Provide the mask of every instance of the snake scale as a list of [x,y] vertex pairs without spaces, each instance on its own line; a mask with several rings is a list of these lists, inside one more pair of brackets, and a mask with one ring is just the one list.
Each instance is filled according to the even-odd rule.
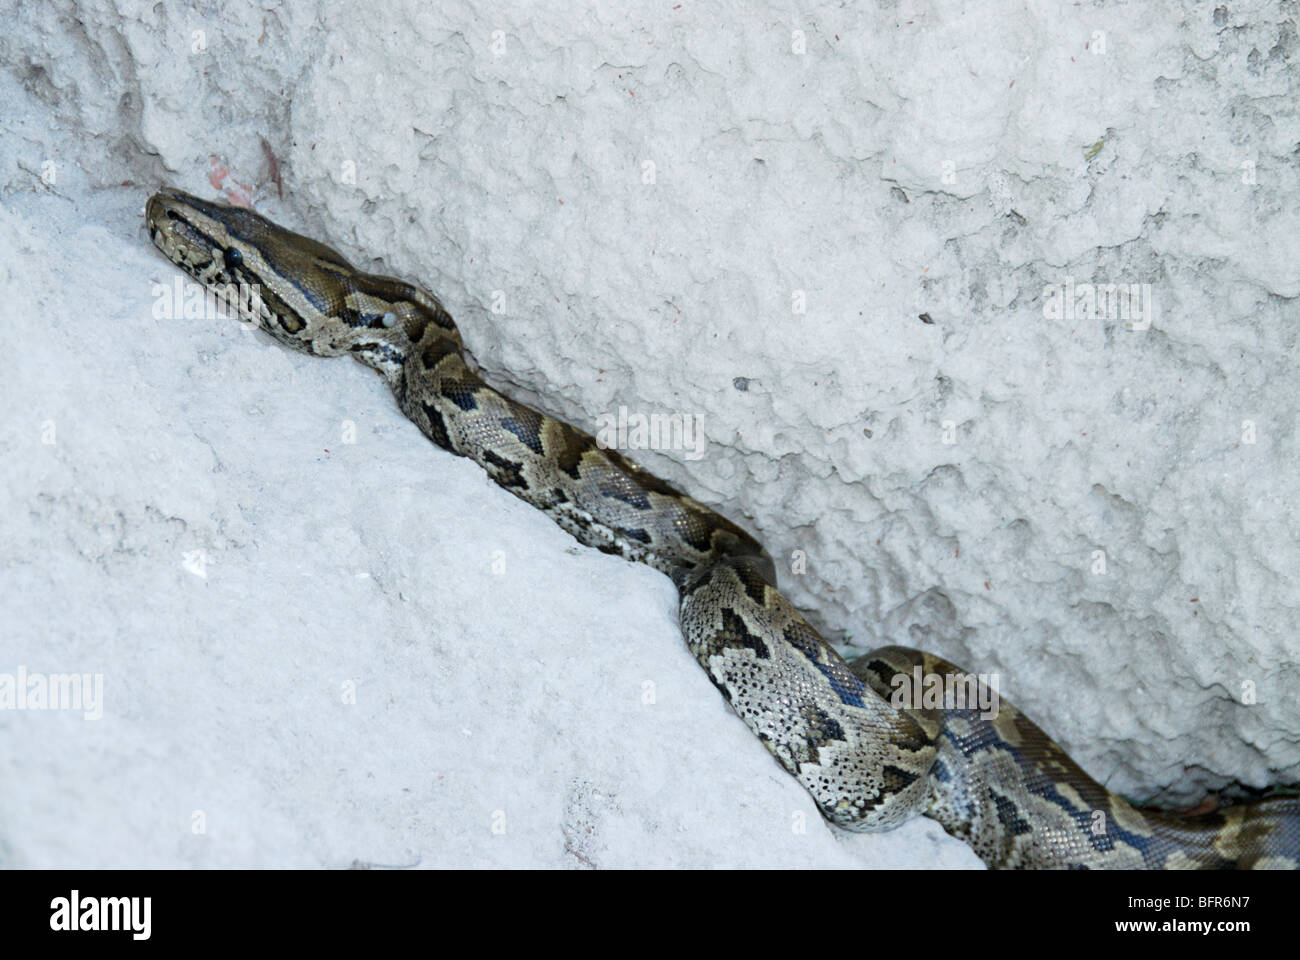
[[1039,728],[1003,699],[991,715],[976,703],[898,702],[896,677],[917,675],[970,684],[972,676],[936,656],[903,647],[885,647],[846,664],[778,590],[773,560],[745,531],[576,428],[509,399],[486,384],[468,365],[458,329],[437,299],[416,285],[359,271],[332,248],[277,226],[257,213],[164,188],[146,203],[149,237],[167,258],[210,289],[247,284],[240,311],[285,345],[316,356],[350,355],[386,378],[403,413],[437,446],[478,463],[497,484],[545,513],[581,543],[652,566],[670,576],[680,592],[680,626],[690,650],[736,713],[810,794],[827,821],[856,832],[890,828],[918,814],[931,816],[993,868],[1295,868],[1300,860],[1300,797],[1278,794],[1188,817],[1136,808],[1094,781]]

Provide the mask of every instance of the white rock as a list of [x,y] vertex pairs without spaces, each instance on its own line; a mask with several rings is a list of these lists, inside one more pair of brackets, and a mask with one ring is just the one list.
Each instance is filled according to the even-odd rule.
[[[862,650],[889,641],[926,647],[985,673],[1112,790],[1177,804],[1234,779],[1255,786],[1300,779],[1293,620],[1297,594],[1295,299],[1300,293],[1295,34],[1281,5],[1148,4],[1027,17],[1020,3],[983,4],[969,13],[758,9],[744,16],[688,7],[637,19],[593,5],[507,11],[495,5],[398,9],[301,2],[276,11],[226,4],[212,19],[125,0],[16,7],[1,40],[0,315],[11,355],[4,374],[0,670],[104,674],[104,715],[0,710],[0,862],[10,866],[458,864],[569,865],[963,865],[975,858],[926,820],[877,838],[837,835],[718,698],[679,640],[672,586],[660,575],[584,549],[464,462],[429,447],[367,370],[291,354],[232,321],[155,319],[154,288],[178,277],[140,231],[142,201],[164,182],[211,196],[254,193],[260,210],[375,269],[421,281],[445,301],[490,380],[587,429],[620,407],[700,416],[712,441],[700,461],[673,450],[633,455],[750,528],[782,559],[804,551],[808,573],[782,576],[792,598]],[[1151,284],[1152,326],[1135,331],[1115,317],[1050,318],[1044,288],[1068,282]],[[262,136],[284,182],[278,197]]]

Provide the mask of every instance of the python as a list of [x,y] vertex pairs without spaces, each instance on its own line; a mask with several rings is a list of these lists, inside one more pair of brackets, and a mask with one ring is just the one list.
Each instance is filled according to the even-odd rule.
[[679,619],[686,645],[725,700],[786,771],[806,789],[826,820],[849,831],[884,830],[917,815],[932,817],[995,868],[1295,868],[1300,860],[1300,797],[1276,796],[1225,807],[1192,818],[1137,808],[1090,778],[1047,734],[1002,698],[993,718],[943,706],[895,706],[889,701],[897,674],[966,677],[969,673],[932,654],[903,647],[882,647],[847,664],[779,590],[773,558],[749,533],[583,431],[502,395],[474,372],[453,319],[433,295],[410,282],[360,271],[335,250],[246,210],[163,189],[146,203],[146,222],[152,243],[174,264],[204,283],[256,283],[263,295],[251,319],[283,345],[314,356],[351,356],[385,378],[401,411],[439,448],[475,461],[500,487],[546,514],[582,544],[646,564],[670,577],[680,593]]

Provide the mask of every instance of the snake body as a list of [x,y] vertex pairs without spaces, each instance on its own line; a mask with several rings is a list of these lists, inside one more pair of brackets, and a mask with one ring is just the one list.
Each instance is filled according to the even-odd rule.
[[995,868],[1295,868],[1300,860],[1300,796],[1273,796],[1187,817],[1136,808],[1092,779],[1054,742],[1003,698],[991,717],[976,696],[962,704],[898,700],[899,677],[935,677],[983,692],[978,679],[934,655],[890,646],[846,663],[778,590],[774,563],[763,547],[739,527],[572,426],[512,400],[487,385],[467,364],[460,333],[438,300],[419,286],[358,270],[336,251],[246,210],[163,189],[145,207],[152,241],[166,257],[209,288],[243,285],[258,294],[240,303],[240,310],[282,344],[316,356],[350,355],[386,378],[403,413],[437,446],[477,462],[497,484],[545,513],[581,543],[652,566],[671,577],[680,592],[680,623],[688,647],[732,708],[812,797],[826,820],[853,831],[888,829],[918,814],[930,816]]

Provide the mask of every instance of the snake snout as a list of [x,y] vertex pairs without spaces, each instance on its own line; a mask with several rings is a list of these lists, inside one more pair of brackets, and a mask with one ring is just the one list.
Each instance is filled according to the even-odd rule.
[[145,218],[150,238],[154,244],[167,258],[188,271],[205,266],[213,259],[212,242],[197,229],[187,214],[193,208],[188,206],[189,196],[177,192],[162,190],[150,197],[145,206]]
[[185,221],[180,209],[181,199],[170,191],[163,190],[156,193],[147,200],[145,210],[146,222],[150,229],[151,234],[156,230],[168,229],[168,225]]

